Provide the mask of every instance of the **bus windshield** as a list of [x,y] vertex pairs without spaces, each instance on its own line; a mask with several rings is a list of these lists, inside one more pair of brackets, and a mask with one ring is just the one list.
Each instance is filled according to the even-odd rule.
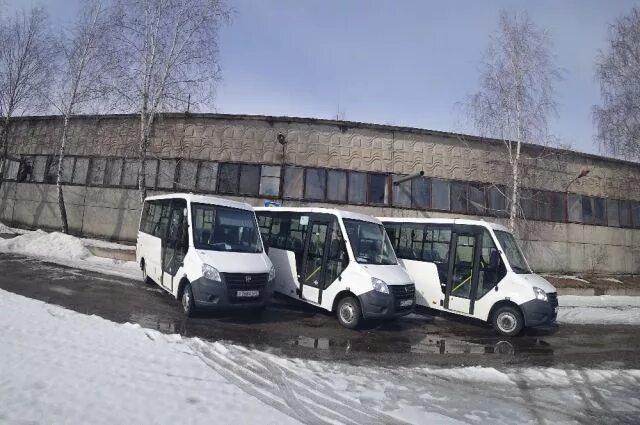
[[250,211],[207,204],[199,204],[193,203],[192,208],[193,233],[194,245],[197,249],[218,251],[259,253],[263,251],[259,236],[254,213]]
[[530,274],[532,272],[527,263],[524,256],[511,233],[504,231],[500,231],[496,230],[495,232],[496,236],[513,271],[518,274]]
[[343,219],[344,223],[349,240],[357,262],[362,264],[385,265],[393,265],[397,264],[397,260],[391,244],[385,231],[382,225],[370,222],[350,219]]

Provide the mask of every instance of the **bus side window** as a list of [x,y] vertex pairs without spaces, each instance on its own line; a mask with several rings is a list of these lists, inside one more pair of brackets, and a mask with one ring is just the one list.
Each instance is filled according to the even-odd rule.
[[338,278],[347,266],[349,262],[345,241],[340,228],[338,221],[334,220],[330,239],[329,254],[327,264],[327,268],[325,280],[325,285],[324,289],[327,287]]
[[490,234],[487,230],[484,230],[483,236],[482,251],[479,268],[479,281],[476,299],[479,299],[492,289],[503,279],[506,274],[506,268],[500,256],[500,254]]
[[425,236],[424,247],[422,255],[422,261],[426,261],[434,263],[437,268],[442,291],[445,292],[446,284],[448,276],[448,268],[451,239],[452,232],[450,227],[446,226],[432,226],[428,225],[425,229]]
[[266,246],[271,246],[270,239],[272,227],[273,217],[262,215],[258,216],[258,223],[260,231],[263,241]]

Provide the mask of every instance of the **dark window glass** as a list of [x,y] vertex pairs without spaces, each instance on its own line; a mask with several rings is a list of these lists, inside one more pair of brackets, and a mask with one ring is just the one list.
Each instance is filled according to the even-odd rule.
[[[393,206],[400,207],[411,207],[411,181],[405,181],[399,184],[393,184]],[[405,176],[400,176],[394,175],[391,180],[394,182],[401,178]]]
[[367,187],[367,176],[365,173],[357,172],[350,172],[349,175],[348,194],[349,202],[356,203],[366,203]]
[[300,199],[302,198],[303,190],[303,182],[304,170],[299,167],[286,167],[285,169],[283,185],[283,195],[285,198]]
[[431,193],[430,181],[426,178],[422,177],[411,179],[412,208],[427,209],[430,207]]
[[505,194],[505,188],[501,186],[490,186],[487,191],[487,198],[489,213],[496,216],[506,216],[506,202],[504,192]]
[[568,220],[571,222],[575,222],[579,223],[582,222],[582,199],[581,195],[573,194],[568,194]]
[[198,168],[198,164],[196,161],[180,160],[178,168],[179,173],[176,188],[180,190],[193,190],[196,185],[196,179]]
[[619,221],[621,227],[631,227],[631,201],[625,201],[621,200],[619,203]]
[[566,221],[566,194],[558,192],[549,192],[549,219],[553,221],[562,222]]
[[279,166],[275,166],[263,165],[261,169],[260,186],[260,195],[265,196],[271,196],[275,197],[279,195],[280,183],[280,175],[281,169]]
[[606,203],[607,215],[607,224],[610,226],[616,227],[620,226],[619,213],[618,205],[618,201],[613,199],[607,199]]
[[262,252],[262,247],[254,213],[251,211],[205,204],[193,203],[192,208],[192,216],[194,245],[197,249],[232,252]]
[[385,204],[386,180],[386,175],[382,174],[369,174],[368,203],[373,204]]
[[250,195],[257,196],[259,192],[260,184],[260,165],[249,165],[245,164],[240,166],[240,172],[239,193],[245,195]]
[[631,203],[631,207],[632,217],[633,227],[638,228],[640,228],[640,202],[635,201]]
[[486,213],[486,206],[485,187],[480,185],[469,184],[468,189],[469,213],[482,215]]
[[218,171],[218,164],[213,162],[202,162],[198,170],[197,185],[197,189],[202,191],[213,192],[216,190],[216,183]]
[[345,171],[329,170],[327,174],[327,200],[335,201],[339,201],[343,202],[346,201],[347,178],[347,174]]
[[483,230],[482,248],[479,269],[479,281],[476,299],[479,299],[495,287],[506,274],[506,267],[502,261],[498,250],[493,239],[487,230]]
[[238,182],[239,170],[240,168],[238,164],[224,163],[219,165],[218,191],[222,193],[238,193]]
[[582,223],[593,223],[594,219],[593,202],[593,198],[588,197],[583,195],[582,200]]
[[145,184],[147,188],[156,188],[156,181],[158,169],[158,160],[152,159],[146,159],[145,162]]
[[411,260],[420,260],[422,257],[422,252],[424,240],[424,231],[425,225],[421,224],[405,223],[401,223],[399,231],[397,245],[397,254],[399,258]]
[[447,211],[451,210],[450,193],[450,183],[447,181],[432,179],[432,201],[431,205],[432,209]]
[[[49,159],[47,171],[45,178],[45,183],[55,183],[57,178],[57,173],[58,157],[52,155]],[[10,161],[7,169],[9,173],[10,178],[14,180],[17,179],[17,176],[19,168],[19,162],[15,161]]]
[[73,178],[73,183],[80,184],[86,184],[89,165],[89,158],[77,158],[76,160],[74,173]]
[[593,204],[593,223],[600,225],[606,225],[607,221],[606,210],[606,201],[602,198],[593,198],[592,202]]
[[154,201],[156,204],[156,209],[154,212],[154,219],[153,228],[151,234],[162,239],[166,238],[167,230],[169,225],[171,212],[171,200]]
[[136,159],[126,159],[125,162],[122,183],[123,186],[132,187],[136,187],[138,184],[138,174],[140,166],[140,161]]
[[92,158],[90,162],[89,179],[89,185],[102,185],[104,181],[105,172],[106,164],[106,159],[98,158]]
[[175,181],[175,176],[177,161],[175,160],[161,160],[160,162],[158,174],[158,187],[166,189],[173,189]]
[[47,160],[47,156],[36,156],[33,164],[32,177],[32,181],[39,182],[43,182],[46,170]]
[[451,182],[451,211],[461,213],[467,213],[467,201],[466,184],[461,182]]
[[309,168],[305,170],[305,185],[304,198],[311,200],[324,200],[325,196],[326,184],[326,172],[322,169],[317,169]]
[[[61,176],[62,182],[67,183],[72,182],[74,170],[75,162],[75,157],[67,156],[63,158],[63,163],[62,172]],[[56,169],[58,164],[56,160]]]
[[[122,159],[109,159],[105,167],[104,176],[104,184],[108,186],[120,186],[120,178],[122,175]],[[134,184],[137,184],[137,179],[136,177]]]

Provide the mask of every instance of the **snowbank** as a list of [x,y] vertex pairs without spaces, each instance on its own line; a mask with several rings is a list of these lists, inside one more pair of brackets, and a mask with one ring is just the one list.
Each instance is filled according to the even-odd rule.
[[557,320],[562,323],[583,324],[599,324],[608,325],[617,324],[636,325],[640,324],[640,297],[630,296],[575,296],[568,295],[559,297],[559,303],[560,307]]
[[0,290],[0,423],[90,423],[95,424],[132,423],[174,424],[247,423],[283,424],[300,422],[318,424],[340,423],[353,424],[435,423],[440,424],[480,423],[591,423],[602,417],[613,423],[631,423],[637,420],[640,408],[637,390],[640,383],[640,371],[611,369],[508,368],[503,370],[479,367],[445,369],[441,368],[365,367],[341,363],[288,358],[235,345],[164,334],[129,324],[119,325],[94,316],[87,316]]
[[69,235],[57,232],[48,233],[40,230],[27,232],[11,239],[0,239],[0,252],[18,254],[37,258],[47,261],[71,267],[134,279],[139,279],[140,271],[135,262],[126,262],[93,256],[82,239]]

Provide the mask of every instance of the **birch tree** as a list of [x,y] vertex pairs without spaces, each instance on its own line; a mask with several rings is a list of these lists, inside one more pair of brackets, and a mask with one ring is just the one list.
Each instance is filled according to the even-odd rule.
[[62,36],[59,45],[61,60],[55,92],[52,97],[52,103],[63,118],[62,131],[58,149],[56,182],[59,210],[63,232],[68,234],[68,223],[62,185],[63,181],[63,166],[71,118],[78,113],[83,111],[86,106],[97,100],[104,103],[106,96],[106,84],[104,80],[108,73],[110,62],[104,59],[109,57],[109,50],[106,42],[111,30],[107,12],[103,0],[88,0],[83,5],[77,21],[70,30],[65,32]]
[[628,14],[617,19],[610,27],[607,49],[600,52],[596,62],[596,75],[600,82],[601,96],[601,105],[594,107],[594,119],[597,131],[597,138],[602,148],[616,156],[623,156],[630,160],[640,161],[640,7],[634,7]]
[[160,112],[167,110],[185,110],[195,107],[210,107],[220,73],[218,62],[218,31],[222,22],[228,17],[228,11],[221,0],[116,0],[115,14],[117,27],[114,33],[121,63],[121,71],[115,82],[124,107],[139,113],[138,154],[139,158],[138,187],[141,200],[146,197],[145,165],[151,133],[155,120]]
[[510,15],[503,11],[500,15],[498,29],[492,36],[481,65],[479,91],[470,97],[468,105],[469,116],[477,131],[483,136],[495,138],[503,141],[510,170],[510,186],[506,197],[509,211],[509,227],[512,232],[516,232],[516,221],[521,211],[520,202],[521,171],[522,165],[522,147],[523,143],[545,144],[549,138],[548,125],[549,118],[556,113],[556,104],[554,98],[554,86],[561,76],[551,51],[552,44],[546,32],[536,26],[526,14],[518,15]]
[[13,118],[26,112],[35,112],[46,104],[42,99],[48,88],[51,80],[50,71],[53,58],[53,52],[47,14],[44,8],[34,8],[28,11],[21,10],[12,17],[0,18],[0,39],[2,43],[0,47],[0,113],[2,121],[0,125],[0,169],[2,173],[0,180],[0,186],[5,178],[4,165],[9,151],[9,136],[10,126]]

